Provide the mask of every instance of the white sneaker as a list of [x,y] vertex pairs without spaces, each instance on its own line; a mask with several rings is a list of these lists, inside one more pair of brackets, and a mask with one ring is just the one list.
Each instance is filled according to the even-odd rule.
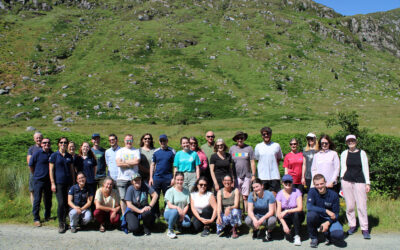
[[297,246],[301,246],[301,239],[299,235],[295,235],[294,238],[294,245]]
[[172,239],[176,238],[177,237],[173,230],[169,229],[168,228],[167,236]]

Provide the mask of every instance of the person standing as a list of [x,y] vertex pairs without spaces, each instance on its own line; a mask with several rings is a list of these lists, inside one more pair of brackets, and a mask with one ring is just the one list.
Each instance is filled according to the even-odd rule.
[[230,154],[226,152],[228,148],[223,139],[219,138],[216,142],[214,148],[215,153],[211,156],[210,163],[210,170],[211,176],[213,181],[215,194],[224,187],[223,182],[223,178],[227,175],[233,176],[232,163],[232,159]]
[[311,185],[312,178],[311,169],[312,164],[314,156],[319,150],[319,148],[316,136],[314,133],[308,133],[306,137],[307,141],[307,145],[303,150],[303,154],[304,160],[303,158],[302,179],[302,184],[304,185],[304,189],[305,193],[307,193]]
[[272,133],[272,129],[268,127],[263,127],[260,132],[264,141],[256,145],[255,150],[255,157],[258,162],[258,167],[257,165],[258,173],[258,177],[262,180],[264,185],[264,189],[270,190],[275,196],[280,190],[280,175],[278,167],[281,160],[282,160],[283,156],[280,145],[272,141],[271,142]]
[[94,193],[97,189],[97,184],[95,179],[96,173],[97,163],[96,158],[94,154],[90,149],[89,143],[87,142],[83,142],[79,150],[79,155],[76,159],[74,163],[75,167],[76,170],[77,168],[77,172],[82,172],[85,174],[86,178],[86,184]]
[[206,134],[206,140],[207,142],[201,146],[201,150],[205,153],[207,157],[209,162],[211,157],[214,153],[214,147],[215,141],[214,143],[215,136],[213,131],[208,131]]
[[174,149],[168,146],[168,139],[167,135],[163,134],[159,136],[159,141],[160,147],[155,150],[153,155],[152,162],[150,168],[149,185],[157,192],[158,196],[157,202],[153,208],[153,212],[158,218],[161,213],[159,207],[159,198],[162,190],[164,197],[169,187],[174,185],[173,176],[173,166],[174,158],[176,153]]
[[200,161],[201,162],[199,167],[200,169],[200,176],[205,176],[210,183],[211,179],[211,178],[209,166],[209,162],[208,158],[202,149],[199,148],[198,141],[196,137],[190,137],[189,140],[190,145],[190,149],[198,154]]
[[292,183],[293,187],[299,189],[302,194],[304,190],[302,183],[302,177],[303,161],[304,157],[302,152],[298,152],[297,150],[298,146],[298,142],[296,138],[292,138],[289,143],[291,150],[284,158],[283,167],[285,170],[285,175],[287,174],[291,175],[293,179]]
[[118,176],[119,167],[117,166],[116,159],[116,154],[120,147],[118,144],[118,137],[114,134],[110,134],[108,138],[110,146],[110,148],[106,150],[105,155],[106,165],[107,163],[108,169],[108,176],[109,176],[113,179],[114,183],[115,184],[117,180]]
[[139,172],[142,178],[143,179],[141,180],[148,184],[149,178],[150,167],[152,160],[155,149],[152,135],[150,133],[146,133],[141,137],[140,142],[140,146],[139,150],[141,155],[141,161],[139,167]]
[[138,173],[138,165],[140,162],[140,154],[139,150],[133,147],[133,137],[131,134],[127,134],[124,139],[125,147],[117,151],[116,155],[116,159],[117,165],[119,169],[117,180],[117,185],[119,193],[121,200],[121,205],[122,213],[125,213],[126,207],[125,197],[127,189],[130,185],[132,177],[134,174]]
[[367,202],[367,194],[370,190],[370,184],[368,158],[365,151],[357,148],[357,141],[355,135],[348,135],[346,138],[346,143],[349,149],[344,151],[341,155],[341,173],[340,173],[342,188],[346,204],[346,215],[350,229],[346,232],[350,235],[355,233],[357,229],[356,224],[355,209],[355,205],[357,205],[357,212],[362,232],[364,239],[370,239],[371,237],[369,233],[368,225]]
[[50,179],[49,174],[49,159],[52,153],[50,146],[50,139],[46,138],[41,140],[42,149],[40,151],[36,151],[29,160],[29,165],[34,183],[33,191],[34,195],[34,199],[32,211],[34,219],[34,226],[40,227],[41,225],[39,212],[42,195],[44,192],[44,203],[45,211],[44,215],[45,221],[49,220],[51,215],[52,199],[52,195]]
[[97,161],[97,165],[95,178],[96,182],[96,189],[99,185],[106,176],[106,171],[105,152],[106,150],[100,146],[100,142],[101,138],[100,139],[100,134],[96,133],[95,132],[92,136],[92,140],[93,146],[91,149],[95,156]]
[[[42,150],[42,147],[41,142],[43,138],[43,135],[39,132],[38,131],[34,133],[33,137],[35,144],[28,149],[27,158],[27,162],[29,168],[30,157],[31,158],[33,154]],[[32,178],[33,178],[32,171],[30,171],[29,174],[29,188],[31,204],[33,205],[34,199],[34,182]]]
[[191,190],[194,185],[196,181],[200,176],[200,169],[199,167],[201,163],[197,153],[190,150],[189,138],[183,136],[180,141],[182,149],[181,151],[177,152],[176,156],[175,156],[173,165],[177,171],[184,173],[184,182],[183,187],[187,189],[187,190]]
[[248,137],[247,133],[240,131],[235,134],[235,136],[231,139],[238,144],[231,146],[229,153],[231,155],[233,164],[234,165],[233,169],[236,176],[236,183],[239,191],[242,196],[244,205],[244,210],[246,213],[248,203],[247,201],[250,191],[251,182],[255,179],[256,171],[255,159],[254,152],[252,147],[244,143],[244,142]]

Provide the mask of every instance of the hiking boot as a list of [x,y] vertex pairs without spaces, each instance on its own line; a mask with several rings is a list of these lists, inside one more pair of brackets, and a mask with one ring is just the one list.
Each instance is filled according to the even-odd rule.
[[210,234],[209,229],[205,227],[202,232],[201,235],[201,237],[205,237],[209,235]]
[[362,230],[362,234],[364,239],[371,239],[371,237],[368,230]]
[[168,229],[167,236],[172,239],[177,238],[177,237],[173,230],[172,229]]
[[267,229],[265,232],[265,236],[262,240],[264,241],[262,242],[267,242],[272,240],[272,238],[270,232],[269,233]]
[[239,237],[238,233],[237,235],[236,227],[233,227],[232,230],[232,238],[235,239]]
[[301,246],[301,239],[299,235],[295,235],[294,238],[294,245],[297,246]]
[[144,230],[144,235],[146,236],[150,236],[151,234],[151,233],[150,229],[149,229],[145,227]]
[[59,227],[58,232],[61,234],[66,232],[66,227],[64,223],[60,223],[62,224],[59,224]]
[[317,248],[318,246],[318,239],[311,239],[310,246],[312,248]]
[[39,227],[41,227],[42,226],[40,221],[34,221],[34,226]]
[[252,239],[254,240],[258,238],[259,234],[259,230],[254,230],[256,229],[253,230]]
[[71,233],[77,233],[77,228],[75,227],[71,227]]
[[356,232],[357,228],[355,227],[350,227],[348,231],[347,232],[348,235],[352,235]]

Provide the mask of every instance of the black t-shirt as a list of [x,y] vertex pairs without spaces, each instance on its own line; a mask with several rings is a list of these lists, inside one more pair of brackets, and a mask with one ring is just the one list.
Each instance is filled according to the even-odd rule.
[[365,183],[365,178],[362,169],[361,154],[360,156],[361,150],[357,152],[353,153],[349,151],[347,157],[346,161],[347,169],[343,177],[344,180],[346,181],[360,183]]
[[223,178],[225,175],[230,174],[230,168],[232,161],[231,155],[228,153],[225,154],[225,159],[221,159],[216,152],[211,156],[210,160],[210,164],[214,164],[214,172],[217,178],[219,177]]

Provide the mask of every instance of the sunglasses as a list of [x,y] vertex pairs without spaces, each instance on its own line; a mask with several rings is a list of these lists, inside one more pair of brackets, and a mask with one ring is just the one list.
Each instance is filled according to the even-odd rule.
[[42,144],[50,144],[50,142],[45,141],[44,143],[42,140]]
[[167,140],[163,139],[159,141],[162,143],[167,142]]
[[310,140],[314,140],[314,138],[312,137],[308,137],[305,139]]
[[263,133],[262,136],[265,137],[271,135],[271,133]]
[[208,185],[206,184],[197,184],[201,187],[206,187]]
[[208,138],[215,138],[215,136],[205,136]]
[[60,141],[59,144],[65,144],[65,145],[69,143],[65,141]]
[[132,143],[134,141],[132,140],[127,140],[124,142],[128,143]]
[[293,183],[289,181],[287,181],[283,183],[286,185],[291,185]]
[[222,144],[220,144],[215,146],[222,148],[225,146]]
[[197,143],[195,142],[190,142],[190,145],[197,145]]
[[327,142],[321,142],[321,145],[329,145],[329,143]]
[[236,140],[244,140],[244,137],[237,137]]
[[290,143],[290,147],[291,146],[297,145],[297,143]]

